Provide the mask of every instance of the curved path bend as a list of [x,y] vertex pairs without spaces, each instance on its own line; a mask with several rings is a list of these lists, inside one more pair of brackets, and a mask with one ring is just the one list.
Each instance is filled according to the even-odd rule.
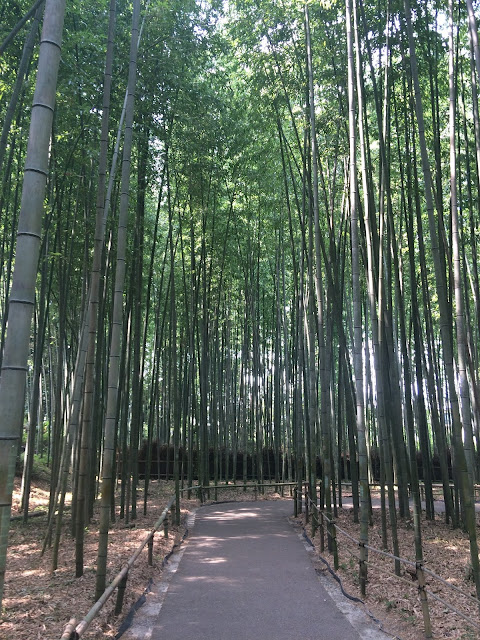
[[361,609],[348,601],[327,577],[318,577],[304,543],[288,520],[292,512],[292,501],[260,501],[218,504],[200,508],[196,513],[195,525],[181,554],[170,568],[171,575],[146,595],[146,604],[138,610],[131,628],[122,636],[122,640],[306,640],[383,640],[391,637],[379,631]]

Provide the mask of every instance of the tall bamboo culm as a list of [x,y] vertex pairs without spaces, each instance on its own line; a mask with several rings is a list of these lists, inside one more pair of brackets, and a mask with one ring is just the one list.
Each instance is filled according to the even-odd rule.
[[367,571],[365,546],[368,542],[368,511],[369,507],[368,484],[368,468],[363,395],[363,366],[362,307],[360,281],[359,226],[357,206],[358,194],[356,166],[356,133],[354,65],[351,0],[346,0],[346,19],[348,70],[348,101],[349,123],[349,157],[350,205],[351,239],[352,253],[352,283],[354,314],[354,366],[357,408],[356,412],[358,439],[360,506],[360,581],[362,596],[366,591]]
[[65,10],[65,0],[47,0],[46,5],[40,47],[37,77],[32,109],[16,245],[16,259],[9,302],[8,327],[1,373],[0,390],[0,607],[3,596],[10,515],[15,464],[19,440],[22,434],[25,386],[35,294],[35,288],[42,227],[44,198],[49,166],[49,148],[52,125]]
[[110,507],[113,488],[113,460],[120,367],[121,344],[123,325],[123,293],[125,278],[125,266],[131,158],[137,63],[140,4],[139,0],[135,0],[133,8],[127,103],[125,119],[125,131],[122,166],[120,206],[118,225],[117,250],[112,335],[111,334],[106,417],[105,422],[105,436],[102,471],[100,525],[97,564],[96,599],[98,599],[105,589]]

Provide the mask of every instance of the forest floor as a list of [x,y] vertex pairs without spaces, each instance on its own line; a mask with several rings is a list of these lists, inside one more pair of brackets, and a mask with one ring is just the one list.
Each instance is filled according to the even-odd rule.
[[[75,578],[75,545],[69,529],[70,515],[66,515],[56,572],[51,571],[52,549],[40,556],[47,525],[46,517],[31,518],[26,526],[20,520],[13,520],[10,534],[4,602],[0,625],[0,640],[59,640],[67,623],[73,617],[80,621],[92,606],[95,586],[95,567],[98,539],[98,507],[85,533],[85,570],[82,578]],[[420,640],[423,636],[423,623],[416,584],[402,565],[402,581],[393,576],[392,560],[371,554],[365,605],[370,613],[381,622],[383,630],[402,640]],[[467,594],[474,594],[474,584],[469,578],[469,548],[466,534],[445,525],[439,518],[434,522],[422,521],[426,567]],[[140,556],[134,568],[130,571],[122,615],[114,616],[115,595],[111,598],[83,637],[92,640],[115,637],[121,624],[135,602],[140,598],[151,579],[159,577],[164,559],[184,535],[182,526],[178,529],[171,527],[168,539],[160,532],[155,536],[154,567],[148,566],[146,549]],[[148,499],[148,516],[143,515],[143,491],[139,491],[139,506],[137,519],[127,524],[119,519],[112,525],[108,559],[108,582],[117,574],[150,531],[173,492],[173,482],[155,481],[150,484]],[[450,613],[446,606],[429,598],[434,637],[455,640],[470,640],[480,637],[480,632],[469,628],[465,620]],[[357,549],[350,539],[339,535],[339,576],[347,593],[359,598],[357,563],[352,554],[357,555]],[[479,622],[478,609],[457,592],[451,591],[441,583],[432,584],[429,578],[429,589],[453,605],[473,621]],[[413,529],[410,521],[399,522],[400,556],[414,561]],[[48,479],[36,478],[31,500],[31,510],[41,510],[48,505]],[[350,509],[339,510],[337,524],[352,537],[358,537],[359,525],[354,524]],[[219,492],[219,500],[253,500],[254,495],[237,489]],[[374,526],[370,528],[370,546],[381,548],[379,513],[374,513]],[[195,499],[182,502],[182,519],[199,504]],[[12,515],[18,515],[20,485],[16,483]],[[318,559],[317,571],[326,571],[326,565]],[[333,567],[333,559],[325,550],[322,555]],[[281,499],[278,494],[270,493],[263,498]],[[319,538],[318,532],[313,540],[318,552]]]
[[[399,557],[410,562],[400,564],[400,576],[395,575],[394,559],[381,553],[383,547],[382,542],[380,509],[373,509],[373,526],[369,527],[369,547],[381,552],[369,551],[366,597],[361,597],[358,569],[359,550],[356,541],[360,536],[360,525],[353,522],[353,508],[338,509],[338,515],[335,520],[337,527],[337,543],[339,568],[336,573],[347,595],[362,599],[369,615],[379,622],[382,630],[400,640],[419,640],[424,637],[424,624],[415,570],[415,546],[413,522],[409,519],[398,519],[398,535]],[[423,512],[422,517],[422,544],[429,611],[434,639],[469,640],[480,639],[480,622],[479,609],[473,600],[475,596],[475,587],[471,570],[470,553],[468,536],[460,529],[454,529],[445,523],[443,514],[437,514],[434,521],[427,520]],[[334,564],[333,554],[328,551],[326,531],[324,552],[320,552],[320,531],[316,532],[313,542],[317,556],[328,562],[329,567],[321,560],[316,561],[317,572],[327,573]],[[393,554],[391,533],[388,529],[388,553]],[[305,517],[303,513],[296,521],[305,527]],[[311,541],[311,520],[305,530]],[[456,614],[448,607],[447,603],[463,615]],[[472,621],[477,627],[470,626],[467,621]],[[378,498],[377,494],[372,494],[372,498]],[[432,573],[442,579],[433,578]],[[477,527],[480,526],[477,513]]]

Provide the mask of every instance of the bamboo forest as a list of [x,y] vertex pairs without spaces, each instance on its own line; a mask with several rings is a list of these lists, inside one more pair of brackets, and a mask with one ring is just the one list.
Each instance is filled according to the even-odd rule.
[[[372,532],[372,491],[380,499],[378,525],[383,549],[423,566],[426,532],[435,523],[466,539],[468,580],[459,586],[476,600],[474,623],[479,634],[480,575],[477,504],[480,479],[480,49],[478,39],[480,4],[475,0],[274,0],[1,0],[0,17],[0,596],[2,620],[9,620],[9,591],[22,577],[9,569],[15,537],[42,528],[42,551],[52,576],[65,548],[74,588],[86,571],[94,572],[88,606],[100,598],[113,574],[109,562],[112,528],[118,520],[131,527],[147,514],[147,497],[154,487],[167,482],[175,498],[172,524],[178,525],[187,488],[199,486],[210,499],[210,486],[254,486],[260,498],[271,484],[295,487],[299,512],[304,491],[328,522],[338,516],[348,491],[360,543],[359,594],[372,580],[365,561]],[[45,515],[32,521],[34,489],[39,470],[48,478]],[[406,522],[413,533],[411,549],[401,549],[398,530]],[[95,530],[96,558],[86,561],[85,551],[91,528]],[[12,518],[17,491],[19,522]]]

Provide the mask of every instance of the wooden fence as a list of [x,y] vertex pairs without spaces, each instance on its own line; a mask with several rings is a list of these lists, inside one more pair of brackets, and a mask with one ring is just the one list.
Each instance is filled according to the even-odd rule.
[[[181,492],[196,493],[198,500],[203,503],[210,498],[212,491],[216,501],[218,497],[218,492],[224,490],[253,491],[255,499],[268,488],[276,488],[283,497],[286,488],[294,501],[294,515],[297,516],[303,502],[305,506],[306,523],[311,522],[313,538],[319,530],[321,554],[325,549],[325,533],[327,538],[327,549],[332,554],[335,570],[339,569],[338,550],[338,534],[350,540],[359,549],[359,555],[355,556],[361,569],[362,562],[367,564],[367,551],[392,559],[395,564],[402,563],[409,568],[409,572],[418,582],[418,592],[423,614],[425,638],[432,637],[427,595],[438,600],[447,608],[461,617],[474,629],[480,631],[480,625],[470,619],[452,605],[427,588],[425,575],[440,581],[446,586],[466,597],[480,608],[480,602],[424,567],[422,563],[414,562],[364,544],[339,527],[333,518],[329,518],[318,506],[316,500],[312,500],[308,493],[308,485],[303,485],[302,494],[297,493],[297,483],[288,482],[286,483],[254,483],[202,486],[197,485],[180,490]],[[143,550],[148,546],[148,564],[153,565],[153,551],[154,537],[163,525],[165,535],[168,535],[168,516],[175,504],[175,496],[172,496],[148,535],[83,619],[78,623],[73,617],[65,628],[60,640],[79,640],[118,587],[115,611],[117,615],[121,612],[125,590],[127,586],[128,574]],[[405,579],[392,573],[396,578]]]
[[[464,620],[473,629],[480,631],[480,624],[474,621],[460,611],[450,603],[440,597],[427,587],[426,575],[440,582],[445,586],[462,595],[480,610],[480,600],[466,593],[428,569],[420,562],[414,562],[368,545],[353,537],[338,526],[333,518],[329,518],[318,506],[316,500],[312,500],[309,494],[308,486],[304,486],[305,519],[308,525],[312,514],[311,522],[312,536],[314,538],[318,529],[319,535],[319,542],[320,554],[325,551],[325,532],[327,536],[327,548],[333,557],[335,571],[339,569],[338,548],[338,534],[347,539],[358,548],[358,556],[347,550],[358,561],[359,575],[363,575],[366,565],[371,564],[367,559],[367,551],[391,559],[395,565],[395,572],[388,572],[392,577],[405,582],[405,578],[399,575],[398,567],[402,564],[408,567],[407,571],[412,579],[417,582],[418,593],[423,617],[425,638],[432,638],[432,632],[428,601],[428,596],[440,602],[444,606]],[[407,581],[410,587],[411,581]],[[296,506],[297,502],[294,496]]]
[[[170,499],[150,532],[128,560],[125,565],[112,581],[84,618],[79,623],[74,617],[70,620],[61,636],[61,640],[79,640],[85,633],[95,618],[118,587],[115,611],[116,616],[122,611],[123,601],[128,579],[128,574],[143,550],[148,546],[148,565],[153,566],[153,552],[154,536],[163,525],[165,535],[168,535],[168,513],[174,510],[176,498],[174,494]],[[253,490],[255,499],[263,492],[265,488],[276,487],[283,497],[286,488],[290,488],[290,497],[295,483],[286,483],[250,484],[238,484],[203,486],[196,486],[181,489],[182,493],[194,491],[202,504],[208,497],[213,491],[216,497],[218,490]]]

